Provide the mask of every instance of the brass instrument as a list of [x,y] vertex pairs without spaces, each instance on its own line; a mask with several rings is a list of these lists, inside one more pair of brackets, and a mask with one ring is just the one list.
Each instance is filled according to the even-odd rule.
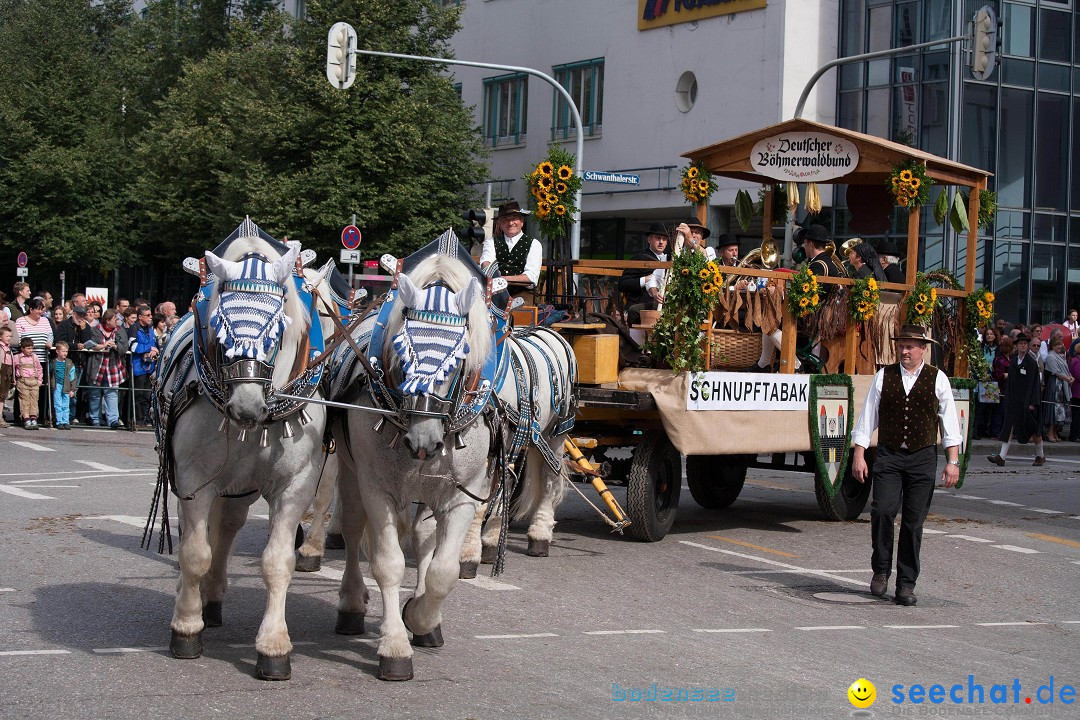
[[833,260],[835,265],[844,273],[844,277],[851,278],[851,273],[847,266],[846,261],[838,258],[835,242],[832,240],[828,240],[823,252],[824,253],[829,255]]
[[766,238],[762,243],[760,247],[751,251],[740,260],[737,267],[748,267],[752,265],[759,265],[761,269],[772,270],[778,266],[779,260],[779,254],[777,245],[772,239]]

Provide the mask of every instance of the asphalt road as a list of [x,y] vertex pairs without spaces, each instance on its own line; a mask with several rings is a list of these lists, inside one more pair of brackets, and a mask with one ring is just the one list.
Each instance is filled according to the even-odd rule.
[[[366,637],[348,638],[332,633],[343,552],[330,551],[320,573],[295,575],[286,613],[294,648],[292,681],[268,684],[254,679],[254,639],[265,599],[257,563],[266,532],[265,503],[257,503],[238,542],[222,627],[205,631],[206,654],[198,660],[173,660],[166,650],[177,573],[176,560],[138,547],[157,469],[152,435],[90,430],[28,432],[11,428],[0,431],[0,716],[7,718],[248,717],[271,718],[599,718],[652,716],[758,718],[992,714],[999,717],[1077,717],[1066,688],[1080,686],[1080,581],[1080,456],[1059,456],[1040,469],[1020,458],[999,469],[976,457],[963,490],[937,492],[924,538],[918,607],[904,608],[869,596],[869,520],[835,524],[820,520],[809,475],[752,472],[742,496],[728,511],[699,509],[684,489],[678,522],[667,539],[650,545],[610,536],[588,507],[571,494],[561,508],[550,558],[525,557],[524,526],[511,528],[506,574],[458,584],[444,609],[445,648],[417,651],[414,681],[394,685],[376,680],[375,634],[383,608],[373,592]],[[848,686],[861,677],[875,684],[878,698],[867,710],[856,710],[847,697]],[[944,695],[920,696],[916,686],[942,685]]]

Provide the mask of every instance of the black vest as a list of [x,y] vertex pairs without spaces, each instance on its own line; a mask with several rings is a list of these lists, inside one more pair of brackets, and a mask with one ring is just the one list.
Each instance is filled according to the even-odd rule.
[[502,236],[493,238],[493,243],[500,272],[503,276],[519,275],[523,273],[528,255],[531,248],[532,240],[524,234],[511,251],[509,247],[506,238]]
[[900,363],[884,367],[883,384],[879,404],[879,444],[895,451],[905,446],[908,451],[913,451],[937,444],[938,430],[938,404],[935,387],[938,369],[925,363],[909,394],[905,395]]

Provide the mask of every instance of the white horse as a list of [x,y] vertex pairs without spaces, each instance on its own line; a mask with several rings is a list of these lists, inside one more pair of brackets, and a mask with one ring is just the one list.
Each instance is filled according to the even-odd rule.
[[[294,567],[294,539],[301,516],[314,498],[323,462],[324,408],[315,404],[294,414],[273,395],[306,367],[311,313],[301,300],[293,278],[297,248],[283,254],[255,234],[234,240],[221,259],[207,251],[206,265],[219,281],[206,315],[212,328],[206,332],[205,362],[201,371],[211,384],[201,393],[186,390],[197,377],[200,363],[173,363],[165,376],[156,378],[167,410],[162,418],[166,454],[173,458],[175,491],[180,500],[183,532],[179,550],[180,577],[171,628],[170,650],[176,658],[195,658],[203,653],[202,629],[221,623],[221,603],[227,585],[226,564],[236,536],[257,493],[267,500],[270,510],[269,537],[260,563],[268,601],[256,639],[257,658],[256,677],[281,681],[291,676],[290,654],[292,647],[284,615],[286,593]],[[320,286],[330,265],[308,282]],[[214,403],[207,397],[215,388],[219,393]],[[221,367],[214,366],[220,350]]]

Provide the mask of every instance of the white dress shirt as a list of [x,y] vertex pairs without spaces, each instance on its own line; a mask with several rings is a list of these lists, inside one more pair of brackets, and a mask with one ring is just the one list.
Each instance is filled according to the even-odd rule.
[[[961,445],[962,438],[951,386],[946,375],[938,368],[934,389],[938,404],[938,416],[942,425],[942,447],[947,448]],[[853,444],[866,448],[870,446],[871,437],[879,424],[879,407],[884,375],[884,368],[876,373],[861,414],[854,428],[852,439]],[[921,371],[927,366],[924,362],[918,369],[910,373],[900,364],[900,372],[905,394],[909,394]]]
[[[528,253],[522,274],[528,277],[530,282],[534,285],[538,282],[542,264],[542,245],[537,241],[526,238],[522,232],[512,238],[506,238],[508,248],[512,251],[519,241],[528,241],[532,243]],[[496,256],[493,237],[485,239],[480,260],[481,267],[485,263],[496,262]],[[500,268],[500,272],[504,275],[508,274],[505,268]]]

